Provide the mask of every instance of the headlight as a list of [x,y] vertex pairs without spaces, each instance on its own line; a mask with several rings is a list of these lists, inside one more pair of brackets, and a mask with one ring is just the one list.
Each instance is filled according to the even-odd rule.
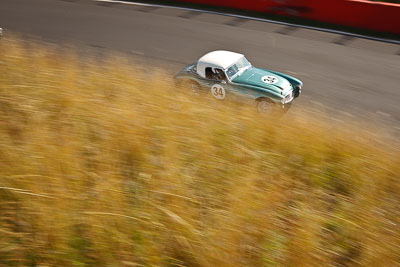
[[292,90],[281,100],[282,104],[283,104],[287,103],[293,100],[294,95],[294,91]]

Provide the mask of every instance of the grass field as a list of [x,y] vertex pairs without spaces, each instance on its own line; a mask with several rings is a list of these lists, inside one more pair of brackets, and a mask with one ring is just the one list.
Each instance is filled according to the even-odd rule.
[[362,128],[363,123],[330,121],[326,115],[292,110],[280,119],[258,115],[254,107],[232,102],[222,103],[207,97],[195,97],[174,86],[170,74],[157,68],[147,72],[124,59],[122,55],[111,55],[106,59],[83,58],[71,49],[25,41],[14,38],[1,38],[0,43],[0,265],[27,266],[330,266],[400,266],[400,154],[397,143],[388,143],[378,130]]

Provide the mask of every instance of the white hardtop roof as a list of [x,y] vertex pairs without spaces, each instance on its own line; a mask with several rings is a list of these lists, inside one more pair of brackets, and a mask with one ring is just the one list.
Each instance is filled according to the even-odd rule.
[[233,64],[238,60],[244,56],[244,55],[238,53],[227,51],[220,50],[216,51],[210,52],[201,57],[198,61],[198,63],[202,64],[212,65],[220,68],[225,69],[232,65]]

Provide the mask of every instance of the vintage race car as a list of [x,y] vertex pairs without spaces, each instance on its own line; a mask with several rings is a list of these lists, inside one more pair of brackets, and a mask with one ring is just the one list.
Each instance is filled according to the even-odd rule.
[[285,74],[274,71],[253,67],[247,59],[241,54],[228,51],[213,51],[201,57],[197,62],[186,67],[175,76],[179,84],[189,85],[194,92],[209,92],[217,99],[224,99],[229,98],[236,99],[241,98],[255,100],[258,110],[262,113],[269,113],[275,110],[287,110],[290,106],[293,100],[299,96],[303,84],[300,80]]

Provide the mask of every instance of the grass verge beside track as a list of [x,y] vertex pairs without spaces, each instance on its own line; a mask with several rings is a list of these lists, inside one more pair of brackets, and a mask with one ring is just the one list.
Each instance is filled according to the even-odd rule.
[[277,266],[378,265],[393,266],[400,261],[400,153],[396,144],[387,144],[379,134],[362,130],[356,122],[327,123],[329,117],[303,112],[291,112],[280,119],[258,115],[254,107],[233,103],[224,103],[205,97],[193,97],[183,90],[175,88],[169,74],[156,68],[146,71],[128,63],[122,56],[115,55],[101,61],[81,58],[75,52],[44,44],[33,43],[6,37],[0,41],[0,265],[83,266]]

